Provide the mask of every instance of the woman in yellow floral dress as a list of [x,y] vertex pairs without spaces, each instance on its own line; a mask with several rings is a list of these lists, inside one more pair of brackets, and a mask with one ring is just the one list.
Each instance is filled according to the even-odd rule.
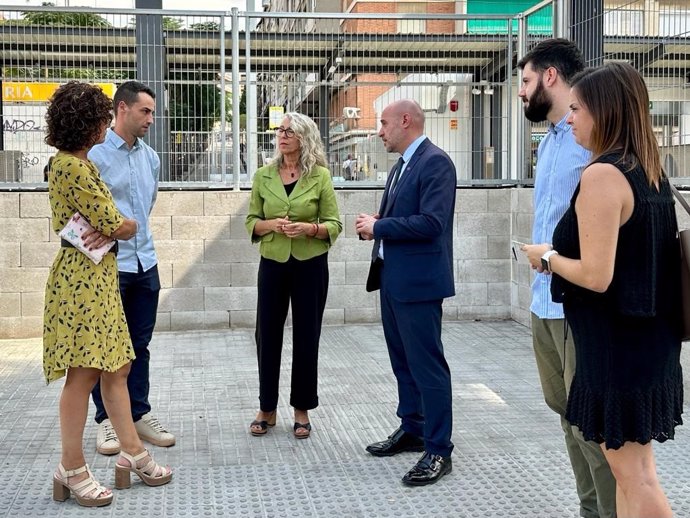
[[[61,462],[53,478],[53,499],[64,502],[73,492],[78,503],[85,506],[107,506],[113,499],[112,492],[99,484],[94,478],[85,462],[82,443],[90,393],[100,377],[105,405],[122,446],[122,453],[116,464],[116,487],[129,487],[130,472],[135,472],[147,485],[161,485],[171,481],[171,469],[156,464],[141,443],[132,421],[126,380],[134,354],[119,293],[116,254],[109,251],[98,265],[64,240],[51,268],[45,293],[44,334],[44,373],[48,383],[67,375],[60,399],[60,421],[62,445]],[[59,150],[53,161],[49,178],[49,193],[53,231],[59,232],[75,212],[79,212],[96,229],[84,240],[94,249],[112,238],[126,240],[134,236],[137,229],[136,220],[124,218],[117,209],[94,164],[86,158],[92,145],[102,142],[111,118],[112,102],[97,86],[70,81],[58,89],[52,98],[46,114],[47,130],[46,142]]]

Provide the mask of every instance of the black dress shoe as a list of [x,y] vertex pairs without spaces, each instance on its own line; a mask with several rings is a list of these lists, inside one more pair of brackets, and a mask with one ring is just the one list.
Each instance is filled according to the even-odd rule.
[[395,455],[402,452],[419,452],[424,451],[424,440],[406,432],[399,427],[388,439],[380,442],[373,443],[366,447],[366,451],[375,456],[383,457]]
[[422,486],[435,483],[446,474],[452,472],[452,465],[451,456],[444,457],[426,452],[417,463],[402,479],[403,483],[410,486]]

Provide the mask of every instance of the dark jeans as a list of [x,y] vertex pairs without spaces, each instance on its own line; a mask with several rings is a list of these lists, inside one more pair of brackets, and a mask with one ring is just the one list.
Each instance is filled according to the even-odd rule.
[[277,406],[283,336],[288,307],[292,305],[293,348],[290,405],[301,410],[309,410],[318,406],[317,383],[318,353],[323,314],[327,296],[329,278],[327,253],[308,260],[301,261],[291,257],[285,264],[261,257],[258,275],[258,296],[256,336],[260,389],[260,407],[262,411],[273,411]]
[[[135,422],[152,409],[149,403],[149,365],[150,355],[148,347],[152,336],[156,320],[160,286],[158,270],[156,265],[144,273],[140,263],[137,273],[119,272],[119,284],[125,314],[134,350],[136,356],[132,363],[127,382],[129,392],[132,416]],[[95,419],[98,424],[108,417],[102,400],[99,381],[92,391],[92,397],[96,407],[96,414]]]

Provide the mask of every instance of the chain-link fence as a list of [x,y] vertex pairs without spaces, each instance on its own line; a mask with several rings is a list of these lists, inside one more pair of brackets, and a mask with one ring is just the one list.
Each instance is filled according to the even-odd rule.
[[[376,2],[360,3],[373,12],[323,13],[240,13],[127,10],[104,9],[81,12],[76,8],[23,8],[0,6],[0,37],[2,76],[2,138],[0,142],[0,185],[31,184],[43,182],[43,168],[54,151],[42,142],[46,101],[58,85],[72,78],[101,84],[110,95],[123,80],[138,79],[152,87],[157,95],[157,116],[147,140],[161,154],[163,180],[180,185],[213,185],[248,186],[254,172],[274,155],[274,130],[286,111],[299,111],[312,117],[320,128],[335,184],[351,187],[381,185],[396,158],[387,154],[377,134],[381,111],[391,100],[414,98],[426,112],[426,134],[449,154],[456,165],[459,183],[523,181],[531,177],[531,156],[546,128],[526,126],[517,95],[518,85],[515,64],[519,52],[540,39],[555,34],[557,2],[528,0],[469,2],[386,2],[395,6],[396,13],[376,13]],[[643,2],[627,2],[624,7],[607,7],[603,21],[603,59],[631,59],[647,77],[661,147],[677,165],[670,173],[680,175],[690,141],[690,77],[685,75],[690,54],[688,7],[659,0],[657,13],[651,13]],[[343,2],[326,2],[335,9]]]
[[613,4],[605,12],[601,22],[603,33],[617,36],[615,43],[604,48],[603,61],[620,60],[628,61],[643,74],[650,94],[650,109],[664,167],[671,177],[690,177],[690,5],[685,0],[661,0],[650,2],[636,0]]

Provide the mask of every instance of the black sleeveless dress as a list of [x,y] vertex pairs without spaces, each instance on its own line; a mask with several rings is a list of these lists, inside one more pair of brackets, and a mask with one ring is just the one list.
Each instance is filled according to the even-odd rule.
[[[566,320],[573,335],[576,352],[576,371],[569,395],[566,419],[581,430],[585,439],[606,444],[607,448],[618,449],[627,441],[645,444],[654,439],[660,442],[673,438],[675,425],[682,424],[683,394],[682,370],[680,364],[681,330],[680,289],[680,254],[673,197],[667,179],[661,181],[659,191],[649,184],[642,169],[618,163],[620,154],[606,154],[594,161],[615,165],[624,174],[634,193],[634,208],[631,217],[619,230],[613,279],[606,292],[599,293],[577,286],[554,274],[551,290],[554,301],[563,302]],[[580,259],[579,233],[575,204],[580,189],[578,184],[569,208],[555,229],[552,246],[564,257]]]

